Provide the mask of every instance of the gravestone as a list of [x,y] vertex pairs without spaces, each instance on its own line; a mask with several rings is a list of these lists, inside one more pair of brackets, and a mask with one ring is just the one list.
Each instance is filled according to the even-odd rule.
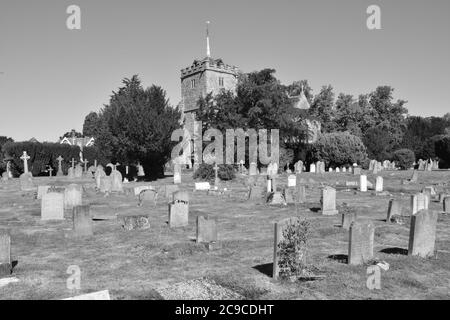
[[23,160],[24,164],[24,173],[21,174],[19,178],[20,182],[21,190],[24,191],[29,191],[34,190],[33,178],[31,173],[28,170],[28,160],[31,158],[28,156],[26,151],[24,151],[22,156],[19,158]]
[[82,205],[82,187],[76,184],[71,184],[66,187],[64,194],[64,209],[69,210],[73,210],[73,207]]
[[73,209],[73,228],[75,235],[80,236],[92,236],[93,232],[92,219],[90,213],[90,205],[85,205],[83,206],[75,206]]
[[171,228],[184,227],[188,225],[189,210],[189,206],[190,205],[179,202],[174,202],[176,203],[169,203],[169,227]]
[[375,191],[378,192],[383,192],[383,177],[379,176],[376,178]]
[[197,226],[196,239],[197,243],[201,243],[216,242],[217,240],[217,231],[216,220],[210,218],[206,216],[206,217],[202,216],[198,216],[197,219]]
[[[171,198],[173,193],[179,191],[179,186],[177,185],[164,185],[163,188],[163,193],[165,198]],[[162,192],[158,192],[159,195]]]
[[303,163],[300,159],[299,162],[298,160],[294,166],[295,172],[297,174],[301,174],[303,170]]
[[359,167],[353,167],[353,175],[361,175],[361,168]]
[[256,185],[252,186],[251,185],[248,195],[248,200],[253,201],[255,200],[260,201],[264,197],[265,193],[265,191],[263,187]]
[[136,186],[138,187],[134,187],[134,194],[135,196],[139,196],[140,195],[142,191],[149,190],[154,190],[156,189],[152,186]]
[[435,248],[436,232],[436,227],[438,218],[438,214],[436,211],[426,210],[421,210],[416,214],[411,217],[410,232],[409,238],[408,255],[419,256],[423,258],[426,258],[434,255]]
[[147,204],[151,204],[155,206],[156,207],[158,194],[156,190],[146,189],[148,190],[143,190],[139,195],[139,206],[141,206]]
[[97,189],[101,189],[101,179],[102,177],[106,177],[106,174],[104,170],[103,166],[99,165],[96,169],[94,176],[96,181],[96,185]]
[[294,175],[289,175],[288,178],[288,187],[295,187],[296,185],[296,176]]
[[349,236],[348,259],[348,264],[353,265],[360,265],[369,262],[373,257],[374,233],[374,227],[372,223],[368,222],[360,222],[356,221],[351,224],[350,229]]
[[82,167],[79,163],[75,166],[74,171],[74,177],[77,178],[82,178],[83,174],[83,169]]
[[4,232],[0,231],[0,278],[10,276],[12,272],[11,253],[11,242],[10,235]]
[[443,199],[443,212],[446,213],[450,213],[450,197],[448,196]]
[[110,178],[111,176],[111,191],[114,192],[123,192],[123,182],[122,175],[119,171],[115,170],[111,172]]
[[427,194],[430,199],[434,199],[435,198],[437,194],[434,187],[432,186],[426,186],[422,191],[422,193]]
[[181,182],[181,165],[176,163],[175,165],[174,163],[174,184],[180,184]]
[[195,185],[195,191],[208,191],[211,187],[209,182],[196,182]]
[[422,210],[427,210],[429,206],[429,200],[428,195],[421,193],[417,193],[419,194],[413,195],[411,197],[411,215],[415,215],[418,212]]
[[316,173],[316,166],[313,162],[311,165],[310,163],[310,171],[309,169],[310,173]]
[[346,173],[347,171],[346,167],[343,167],[342,170],[343,173]]
[[186,204],[189,204],[189,193],[186,191],[177,191],[172,194],[173,200],[172,200],[174,203],[179,202]]
[[41,200],[43,195],[47,193],[50,188],[51,187],[47,185],[43,186],[42,185],[37,187],[37,194],[36,198],[39,200]]
[[119,219],[123,228],[128,231],[135,230],[145,230],[150,228],[151,227],[148,215],[143,214],[140,214],[136,215],[128,215],[120,216]]
[[274,241],[273,262],[273,266],[272,270],[273,274],[273,279],[275,280],[279,277],[280,271],[280,249],[279,245],[283,242],[284,238],[284,233],[287,227],[294,225],[300,222],[300,218],[296,217],[287,218],[277,222],[274,225]]
[[257,164],[253,162],[251,163],[250,164],[249,171],[249,175],[251,176],[259,174],[257,172]]
[[105,193],[110,193],[112,188],[112,180],[110,176],[106,176],[106,173],[104,176],[102,175],[99,176],[99,188],[100,192]]
[[400,200],[392,199],[390,199],[387,216],[386,222],[391,222],[393,217],[396,216],[401,216],[402,214],[402,205]]
[[297,194],[296,192],[296,188],[294,187],[286,188],[284,188],[283,192],[283,196],[287,204],[294,204],[297,202],[296,199]]
[[361,175],[360,178],[360,191],[363,192],[367,192],[368,188],[367,190],[367,176],[365,175]]
[[341,172],[339,167],[337,167],[335,171],[337,172],[335,173],[340,173]]
[[357,213],[352,211],[352,212],[342,214],[342,228],[346,230],[349,230],[352,223],[357,220]]
[[267,201],[268,204],[271,205],[286,205],[286,201],[284,197],[282,192],[277,191],[269,194]]
[[272,178],[271,180],[268,176],[267,181],[267,193],[273,192],[272,191]]
[[64,207],[65,199],[64,194],[60,193],[50,192],[51,193],[44,194],[41,201],[41,220],[64,220]]
[[338,214],[338,210],[336,210],[336,191],[334,188],[327,186],[322,189],[321,196],[321,200],[320,200],[322,208],[322,215],[334,215]]
[[306,201],[306,186],[304,185],[297,185],[297,199],[298,203],[305,203]]

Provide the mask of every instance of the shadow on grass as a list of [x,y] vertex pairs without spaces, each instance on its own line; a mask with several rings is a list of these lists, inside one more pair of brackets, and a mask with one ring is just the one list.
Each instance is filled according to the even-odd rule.
[[308,209],[311,209],[309,210],[315,213],[317,213],[321,211],[321,208],[319,207],[313,207]]
[[255,266],[252,268],[270,277],[274,276],[273,275],[273,263],[266,263],[268,264],[263,264]]
[[395,247],[391,247],[393,248],[386,248],[379,251],[379,252],[387,254],[398,255],[408,255],[408,250],[403,248]]
[[334,260],[341,263],[347,264],[348,262],[348,255],[342,254],[338,254],[334,255],[331,255],[326,258],[333,260]]

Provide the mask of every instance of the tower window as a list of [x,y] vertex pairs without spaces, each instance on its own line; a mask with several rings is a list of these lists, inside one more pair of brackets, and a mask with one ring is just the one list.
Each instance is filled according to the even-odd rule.
[[196,79],[191,79],[191,88],[195,88],[196,86]]
[[219,77],[219,86],[222,87],[224,86],[224,78],[223,77]]

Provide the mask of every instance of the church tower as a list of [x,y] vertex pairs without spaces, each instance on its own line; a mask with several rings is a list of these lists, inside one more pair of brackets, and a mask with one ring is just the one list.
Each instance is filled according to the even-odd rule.
[[195,60],[191,66],[181,70],[181,105],[184,118],[188,127],[193,124],[195,112],[198,108],[197,103],[200,97],[204,97],[211,92],[214,96],[223,90],[235,92],[238,80],[238,68],[234,66],[225,64],[221,59],[215,59],[211,57],[209,30],[209,22],[208,20],[206,32],[206,57],[201,60]]

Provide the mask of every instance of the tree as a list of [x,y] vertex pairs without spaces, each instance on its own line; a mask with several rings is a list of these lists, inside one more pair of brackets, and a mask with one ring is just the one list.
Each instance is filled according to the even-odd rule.
[[90,112],[85,118],[83,126],[83,135],[86,137],[97,137],[98,134],[100,129],[99,128],[100,123],[99,116],[96,112]]
[[61,140],[67,137],[67,138],[76,137],[74,138],[79,138],[83,137],[83,134],[79,132],[74,129],[70,130],[72,131],[67,132],[62,136],[60,137],[60,141]]
[[148,177],[153,178],[163,176],[165,163],[170,160],[171,152],[176,142],[171,142],[171,136],[173,131],[180,128],[179,122],[181,115],[179,110],[171,107],[166,96],[166,92],[160,87],[154,85],[149,88],[144,89],[137,75],[135,75],[130,79],[123,79],[123,86],[111,96],[110,101],[99,113],[97,138],[96,145],[104,152],[104,156],[114,162],[127,163],[135,163],[140,162],[143,166]]
[[322,123],[322,127],[325,132],[330,132],[334,131],[335,127],[333,120],[335,111],[334,110],[334,94],[332,86],[328,85],[329,86],[323,86],[319,94],[315,97],[310,109],[310,114],[313,118],[317,119]]

